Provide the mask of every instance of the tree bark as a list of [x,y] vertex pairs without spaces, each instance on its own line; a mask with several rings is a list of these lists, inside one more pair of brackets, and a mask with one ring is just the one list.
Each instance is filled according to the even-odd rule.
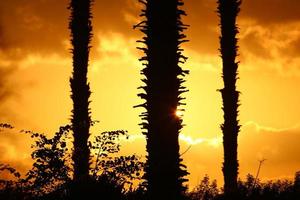
[[91,20],[92,16],[91,11],[91,0],[71,0],[70,7],[71,14],[69,27],[71,31],[71,37],[73,60],[73,71],[71,79],[70,77],[71,93],[71,97],[73,102],[73,106],[71,122],[72,123],[74,142],[73,140],[74,149],[72,157],[74,169],[74,181],[77,182],[87,181],[89,179],[90,159],[90,151],[88,145],[90,122],[91,122],[89,105],[90,89],[87,81],[88,63],[89,59],[90,43],[92,35],[92,29]]
[[237,140],[240,127],[238,119],[239,93],[236,89],[238,62],[236,62],[237,52],[238,48],[237,43],[237,37],[238,29],[236,23],[236,19],[239,13],[241,1],[239,0],[218,0],[218,11],[220,18],[221,33],[220,42],[221,48],[220,48],[223,65],[223,74],[224,88],[220,90],[223,100],[224,122],[221,126],[223,133],[224,161],[223,165],[224,185],[224,192],[226,197],[233,199],[237,194],[238,161],[237,156],[237,148],[238,142]]
[[147,46],[141,49],[147,55],[139,60],[145,61],[144,65],[147,66],[141,71],[145,77],[142,81],[146,84],[141,88],[145,91],[138,95],[147,102],[139,106],[146,108],[146,112],[140,115],[144,121],[141,124],[145,132],[147,143],[146,149],[148,154],[147,158],[146,173],[145,177],[147,182],[149,199],[153,200],[166,199],[173,200],[182,199],[184,190],[183,182],[186,181],[183,177],[188,174],[181,162],[182,160],[179,154],[179,143],[178,139],[179,133],[182,127],[182,119],[176,115],[176,111],[180,105],[183,98],[179,96],[185,91],[185,87],[180,85],[185,81],[179,76],[183,76],[188,72],[179,67],[179,62],[184,61],[186,58],[181,54],[180,45],[184,40],[185,36],[181,33],[185,28],[181,21],[181,15],[186,13],[179,9],[179,6],[183,5],[182,1],[176,0],[148,0],[144,2],[146,8],[141,15],[146,17],[145,21],[137,25],[146,36],[142,42]]

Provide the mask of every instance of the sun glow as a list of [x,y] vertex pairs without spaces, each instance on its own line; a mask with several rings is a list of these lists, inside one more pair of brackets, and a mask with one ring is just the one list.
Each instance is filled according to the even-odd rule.
[[183,117],[184,112],[181,110],[176,110],[175,115],[178,117]]

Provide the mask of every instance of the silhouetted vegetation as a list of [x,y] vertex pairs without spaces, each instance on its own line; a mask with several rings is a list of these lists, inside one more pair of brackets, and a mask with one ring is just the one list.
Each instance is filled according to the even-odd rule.
[[[45,163],[35,160],[35,164],[41,167],[35,167],[26,174],[25,178],[21,178],[21,174],[8,165],[0,164],[0,174],[6,171],[16,178],[13,180],[0,180],[0,199],[10,200],[14,199],[18,200],[23,199],[69,199],[69,185],[71,181],[70,176],[66,172],[55,167],[48,171],[49,168],[43,168],[40,166],[50,166],[52,161],[45,159]],[[93,175],[93,181],[89,181],[90,194],[87,194],[85,199],[91,199],[95,196],[102,196],[106,199],[119,200],[144,200],[148,199],[145,186],[142,184],[136,187],[130,187],[134,180],[140,180],[141,176],[143,163],[139,161],[137,156],[130,156],[126,158],[118,156],[117,159],[109,159],[105,162],[114,162],[121,171],[109,169],[100,165],[97,168],[97,176]],[[300,172],[296,172],[294,181],[288,180],[280,180],[261,182],[252,175],[248,174],[245,181],[238,180],[236,198],[242,200],[298,200],[300,197],[300,189],[299,185],[300,179]],[[193,190],[184,194],[185,200],[224,200],[223,188],[218,188],[216,180],[211,180],[207,174]],[[48,147],[53,146],[53,143],[47,145],[43,142],[46,146],[40,147],[34,150],[33,155],[37,152],[49,152]],[[60,162],[66,166],[67,160],[60,157],[60,153],[53,153],[54,156],[49,156]],[[37,139],[35,143],[46,141],[42,134],[34,136]],[[60,182],[53,181],[49,175],[60,176]],[[54,139],[60,133],[57,133],[52,139]],[[64,144],[63,138],[59,144]],[[47,156],[37,156],[46,158],[49,155],[45,154]],[[129,184],[126,187],[124,184],[125,182]],[[66,148],[63,150],[59,147],[63,151],[68,149]],[[61,176],[58,172],[62,172]],[[108,154],[110,158],[112,155]]]
[[236,62],[237,50],[238,49],[236,36],[238,32],[238,29],[236,25],[236,19],[240,9],[241,0],[218,0],[218,11],[221,23],[220,24],[221,29],[220,46],[221,46],[220,50],[223,63],[223,74],[224,88],[220,90],[223,100],[224,122],[221,126],[223,133],[224,159],[223,168],[222,168],[224,176],[224,191],[229,199],[233,199],[237,189],[238,167],[237,149],[238,135],[240,127],[238,120],[239,93],[236,89],[238,62]]
[[[295,200],[300,198],[299,187],[298,183],[299,179],[299,172],[297,172],[295,177],[295,181],[293,182],[289,180],[277,180],[273,181],[261,182],[259,180],[255,180],[254,176],[248,174],[245,181],[239,180],[237,182],[237,186],[236,199],[243,200]],[[189,200],[218,200],[227,199],[228,197],[224,198],[223,189],[219,190],[216,183],[216,180],[210,181],[209,177],[206,175],[197,187],[193,191],[188,194]]]
[[[187,42],[186,37],[182,32],[188,27],[182,23],[181,17],[186,14],[181,8],[184,0],[138,0],[145,7],[140,15],[145,20],[133,27],[140,29],[146,35],[139,41],[143,46],[137,48],[143,51],[145,55],[140,59],[145,67],[141,71],[144,85],[138,88],[144,90],[138,95],[146,102],[135,107],[142,107],[147,110],[140,115],[142,121],[141,125],[147,140],[146,150],[148,154],[144,163],[143,158],[136,155],[120,155],[121,140],[126,140],[129,136],[125,130],[105,131],[95,136],[94,140],[90,141],[90,128],[95,122],[91,120],[91,112],[89,106],[91,93],[87,77],[92,29],[92,6],[93,0],[71,0],[69,7],[71,13],[69,27],[71,34],[73,69],[70,82],[73,107],[70,125],[63,126],[50,138],[46,134],[23,130],[19,132],[29,136],[33,139],[31,157],[33,162],[31,168],[27,173],[22,175],[18,170],[6,163],[0,163],[0,174],[5,179],[0,179],[0,200],[57,200],[92,199],[96,198],[112,200],[300,200],[300,172],[295,173],[294,181],[284,180],[262,182],[258,179],[259,169],[256,177],[248,174],[245,181],[238,179],[237,139],[240,128],[238,119],[239,93],[236,88],[236,84],[238,77],[238,64],[236,60],[238,48],[237,39],[238,30],[236,19],[240,10],[241,0],[218,0],[218,12],[220,19],[221,36],[220,41],[220,50],[223,63],[223,74],[224,88],[220,90],[223,101],[224,122],[221,126],[223,133],[224,159],[223,167],[224,183],[224,188],[218,188],[216,180],[211,181],[208,175],[191,191],[185,186],[187,171],[180,158],[178,137],[183,125],[181,116],[176,115],[177,111],[182,110],[182,94],[187,91],[183,85],[185,76],[189,72],[180,68],[180,63],[184,63],[187,58],[182,53],[181,43]],[[12,125],[5,123],[0,123],[0,132],[5,134],[5,130],[16,130]]]
[[[15,169],[6,164],[0,164],[0,173],[8,173],[14,178],[10,180],[0,180],[0,199],[58,199],[78,199],[71,194],[74,181],[72,178],[74,172],[71,163],[72,149],[69,149],[71,127],[72,126],[68,125],[60,128],[58,132],[50,139],[44,134],[28,131],[20,131],[31,136],[34,140],[34,144],[31,146],[33,150],[31,156],[34,162],[31,169],[23,176]],[[125,140],[129,137],[126,131],[119,130],[115,131],[103,132],[95,137],[95,139],[89,146],[93,153],[93,159],[91,161],[94,167],[89,172],[89,180],[84,187],[88,188],[89,194],[84,194],[87,199],[91,195],[101,195],[110,199],[125,199],[128,195],[135,196],[145,193],[142,185],[136,189],[143,172],[144,163],[141,161],[141,158],[135,155],[128,155],[124,156],[120,155],[120,141],[123,137]]]
[[144,62],[145,67],[141,73],[146,77],[142,80],[146,86],[139,87],[145,91],[137,95],[146,101],[140,106],[145,108],[146,112],[142,113],[141,117],[144,122],[140,124],[145,131],[147,142],[146,150],[148,154],[145,172],[145,178],[147,182],[147,189],[150,199],[181,199],[185,189],[182,184],[187,180],[183,177],[188,174],[183,164],[179,154],[179,144],[178,139],[179,133],[182,128],[182,119],[175,114],[183,99],[180,95],[186,91],[182,83],[185,81],[179,76],[183,76],[188,73],[178,65],[188,59],[182,55],[181,51],[180,44],[186,41],[185,36],[182,32],[186,27],[181,21],[181,16],[186,13],[178,8],[184,4],[181,0],[161,1],[151,0],[139,1],[144,4],[145,8],[142,12],[141,16],[145,17],[144,21],[135,26],[139,28],[146,35],[141,42],[146,46],[137,48],[141,50],[146,54],[139,60]]
[[204,175],[206,176],[201,180],[200,184],[193,189],[187,196],[192,200],[212,200],[217,198],[220,193],[220,190],[218,189],[216,180],[214,180],[211,182],[209,177],[208,175]]

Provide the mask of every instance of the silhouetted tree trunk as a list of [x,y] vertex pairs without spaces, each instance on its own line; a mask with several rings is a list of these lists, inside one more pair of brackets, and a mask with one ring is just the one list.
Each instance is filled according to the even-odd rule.
[[238,62],[236,62],[237,50],[238,50],[236,34],[239,32],[236,24],[236,19],[240,9],[241,0],[218,0],[218,11],[220,18],[221,34],[220,41],[221,49],[220,49],[223,62],[223,74],[224,88],[220,90],[223,100],[224,122],[221,126],[223,133],[224,159],[223,167],[224,181],[224,192],[226,197],[234,197],[237,193],[238,162],[237,157],[237,140],[240,127],[238,123],[238,119],[239,93],[236,89]]
[[141,80],[146,84],[142,88],[145,92],[138,95],[147,102],[139,106],[146,108],[147,112],[142,113],[141,118],[145,121],[140,125],[146,130],[144,133],[147,139],[147,144],[146,148],[148,153],[145,179],[147,182],[149,198],[155,200],[166,199],[173,200],[182,198],[182,194],[185,189],[182,182],[187,181],[183,178],[187,173],[184,165],[180,164],[182,160],[179,154],[179,143],[178,139],[179,133],[182,127],[182,119],[175,114],[176,110],[183,98],[179,96],[184,92],[185,87],[180,85],[185,81],[178,77],[183,76],[188,72],[181,69],[178,64],[186,59],[181,53],[180,44],[185,41],[185,36],[181,33],[185,28],[181,21],[181,15],[185,15],[184,11],[180,10],[179,6],[183,5],[182,0],[146,0],[148,1],[140,1],[145,4],[147,10],[142,10],[142,15],[147,19],[137,25],[146,36],[143,41],[137,41],[144,43],[146,47],[139,48],[144,51],[146,55],[139,60],[144,61],[145,68],[141,72],[146,78]]
[[71,119],[74,137],[73,146],[74,144],[74,151],[72,156],[74,169],[74,182],[77,183],[84,182],[89,179],[90,159],[90,151],[88,147],[88,143],[90,123],[89,98],[91,93],[87,81],[88,63],[89,57],[90,43],[92,35],[91,16],[91,0],[71,0],[70,6],[71,14],[69,27],[71,31],[71,42],[73,47],[72,51],[73,55],[73,73],[70,82],[72,92],[71,97],[73,101],[73,114]]

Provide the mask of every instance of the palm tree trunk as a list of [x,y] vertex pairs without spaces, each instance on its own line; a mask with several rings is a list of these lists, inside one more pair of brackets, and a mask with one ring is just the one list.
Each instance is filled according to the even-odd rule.
[[146,148],[148,153],[147,160],[146,173],[145,177],[147,182],[148,188],[149,199],[154,200],[166,199],[173,200],[182,199],[182,194],[185,189],[182,183],[186,180],[183,178],[187,173],[184,165],[180,164],[182,160],[179,154],[179,143],[178,139],[179,133],[182,127],[182,119],[174,114],[181,103],[180,102],[183,98],[179,96],[184,92],[185,87],[180,85],[185,81],[178,77],[183,76],[188,72],[181,69],[179,62],[186,59],[181,53],[180,45],[185,37],[181,32],[186,28],[181,22],[181,15],[185,13],[178,7],[184,4],[179,0],[149,0],[141,2],[147,7],[142,14],[147,20],[137,25],[146,36],[142,42],[146,47],[141,49],[147,55],[139,60],[147,62],[143,63],[146,67],[142,70],[142,74],[146,77],[142,80],[147,86],[140,87],[145,91],[138,95],[147,102],[139,106],[143,106],[147,111],[140,115],[144,122],[141,124],[147,139],[147,144]]
[[74,181],[79,182],[88,180],[89,176],[90,162],[90,151],[88,147],[88,143],[90,123],[91,119],[90,118],[89,102],[90,92],[89,84],[87,82],[87,78],[89,55],[92,28],[91,23],[91,0],[71,0],[70,8],[71,12],[70,22],[69,27],[71,31],[71,42],[73,47],[72,51],[73,55],[73,71],[71,79],[70,77],[71,93],[71,97],[73,101],[72,120],[71,118],[74,139],[73,143],[74,147],[73,156],[72,155],[74,170]]
[[238,29],[236,23],[236,19],[240,9],[241,0],[218,0],[218,12],[220,17],[221,35],[220,39],[221,51],[220,49],[223,62],[223,74],[224,88],[220,90],[223,100],[224,122],[221,126],[223,133],[224,159],[223,167],[224,183],[224,192],[227,197],[234,197],[237,193],[238,162],[237,157],[237,140],[240,127],[238,123],[238,119],[239,93],[236,89],[238,62],[236,62],[237,50],[238,49],[236,36],[238,32]]

